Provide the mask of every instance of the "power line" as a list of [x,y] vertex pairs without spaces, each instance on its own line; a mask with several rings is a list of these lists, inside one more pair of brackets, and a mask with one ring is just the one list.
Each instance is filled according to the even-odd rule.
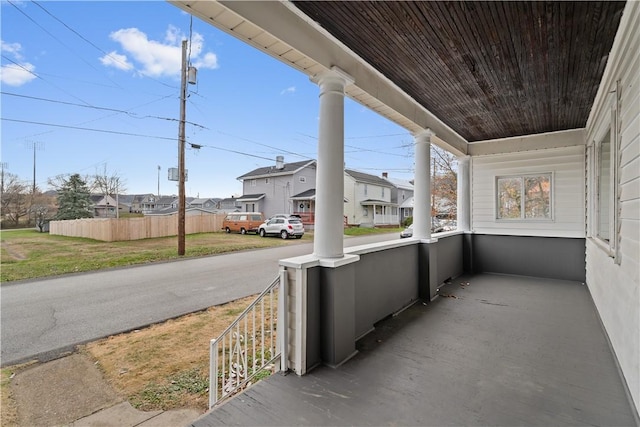
[[[178,119],[165,117],[148,115],[142,116],[132,112],[113,108],[79,104],[45,98],[31,96],[12,93],[10,92],[0,91],[0,94],[11,96],[54,103],[98,110],[109,111],[127,115],[132,118],[139,119],[151,118],[169,121],[179,121]],[[192,122],[186,121],[184,122],[203,129],[210,130],[210,129],[202,125]]]
[[4,55],[2,53],[1,57],[19,67],[23,70],[31,74],[37,78],[54,87],[59,90],[76,99],[82,102],[87,105],[91,105],[91,104],[76,96],[68,92],[40,76],[27,68]]
[[17,119],[13,119],[2,117],[1,120],[13,122],[46,126],[88,131],[104,133],[131,136],[150,138],[165,140],[175,141],[175,138],[163,137],[161,136],[147,135],[116,131],[111,130],[88,128],[81,127],[40,122],[21,120]]
[[192,147],[193,148],[200,148],[204,147],[222,151],[229,152],[233,153],[250,157],[273,161],[274,159],[272,158],[260,156],[244,152],[218,147],[204,144],[189,143]]
[[[218,130],[218,133],[235,138],[249,142],[258,145],[276,150],[277,150],[284,153],[289,154],[306,159],[312,160],[314,160],[309,157],[293,152],[276,147],[254,141],[250,139],[231,134]],[[271,160],[273,159],[268,159]]]
[[75,77],[71,77],[58,75],[40,71],[37,73],[41,76],[45,76],[52,77],[58,79],[68,80],[72,81],[77,84],[78,83],[82,83],[97,86],[108,88],[122,89],[121,87],[92,81],[82,80]]
[[[405,154],[391,153],[378,150],[369,149],[355,146],[347,144],[344,144],[344,147],[353,149],[358,151],[353,151],[350,153],[361,152],[371,152],[373,153],[407,158],[412,157]],[[367,139],[387,137],[396,136],[406,136],[406,134],[386,134],[388,135],[365,136],[349,137],[345,137],[344,140],[351,139]],[[317,137],[310,135],[298,132],[301,135],[312,139],[317,140]],[[400,146],[399,149],[404,147]]]
[[[344,137],[345,140],[354,139],[367,139],[382,138],[400,136],[407,136],[411,134],[405,133],[397,133],[395,134],[384,134],[378,135],[362,136],[358,136]],[[306,137],[317,140],[317,137],[312,135],[307,134],[300,132],[297,133],[299,134]]]
[[[136,106],[131,108],[131,110],[143,107],[163,100],[174,96],[172,93],[171,95],[167,95],[159,98]],[[110,114],[106,116],[99,117],[94,119],[88,120],[75,124],[75,126],[86,125],[84,124],[91,123],[97,121],[117,115],[118,113],[113,113],[115,114]],[[16,137],[11,140],[16,140],[30,138],[47,134],[55,132],[55,130],[50,130],[48,131],[42,132],[21,137]]]

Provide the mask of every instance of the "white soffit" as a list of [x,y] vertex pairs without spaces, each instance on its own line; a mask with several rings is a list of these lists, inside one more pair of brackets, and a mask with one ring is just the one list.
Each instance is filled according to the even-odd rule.
[[468,154],[474,156],[497,154],[526,151],[564,147],[586,145],[585,133],[585,129],[570,130],[523,136],[491,140],[469,143]]
[[398,87],[367,64],[288,2],[265,1],[168,0],[170,3],[287,64],[312,77],[336,65],[355,78],[355,83],[346,88],[347,96],[396,123],[413,134],[428,128],[432,130],[437,137],[434,141],[437,145],[457,155],[467,154],[467,141],[402,91]]

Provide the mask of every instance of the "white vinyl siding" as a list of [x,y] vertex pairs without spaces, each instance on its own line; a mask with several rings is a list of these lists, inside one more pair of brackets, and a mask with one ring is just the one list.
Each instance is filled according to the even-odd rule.
[[[490,234],[542,236],[549,237],[584,237],[584,146],[574,146],[561,148],[472,157],[472,228],[474,232]],[[537,175],[552,174],[551,203],[551,219],[535,220],[497,220],[496,185],[496,177]]]
[[618,169],[616,193],[618,226],[611,237],[616,245],[614,253],[599,239],[595,237],[597,188],[594,184],[595,164],[592,158],[596,148],[590,147],[587,161],[588,173],[588,218],[591,228],[586,247],[586,278],[588,287],[607,333],[636,408],[640,408],[640,218],[640,2],[628,2],[625,8],[619,31],[606,68],[602,85],[599,90],[586,131],[590,142],[596,140],[602,123],[607,121],[611,111],[609,94],[614,91],[618,92],[620,100],[618,104],[618,155],[615,163]]
[[[344,214],[347,218],[348,224],[355,225],[365,223],[371,223],[373,220],[373,213],[370,206],[366,207],[361,204],[362,201],[371,199],[374,200],[382,200],[386,202],[391,202],[391,187],[385,187],[356,181],[349,175],[345,173],[344,178],[344,196],[347,200],[344,205]],[[384,197],[378,197],[376,196],[384,193]]]

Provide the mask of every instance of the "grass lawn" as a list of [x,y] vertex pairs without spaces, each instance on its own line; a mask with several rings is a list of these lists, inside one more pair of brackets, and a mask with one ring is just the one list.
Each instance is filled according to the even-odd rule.
[[346,229],[345,227],[344,234],[350,236],[358,236],[372,234],[395,233],[400,233],[405,227],[383,228],[369,228],[351,227]]
[[[4,283],[17,280],[44,277],[76,272],[81,272],[123,266],[175,259],[179,258],[177,254],[177,237],[171,237],[118,242],[105,242],[89,239],[51,235],[31,230],[2,231],[0,235],[0,282]],[[277,238],[262,238],[256,235],[248,235],[217,233],[200,233],[186,236],[186,257],[202,256],[244,250],[305,243],[312,240],[312,236],[308,234],[299,240],[284,240]]]

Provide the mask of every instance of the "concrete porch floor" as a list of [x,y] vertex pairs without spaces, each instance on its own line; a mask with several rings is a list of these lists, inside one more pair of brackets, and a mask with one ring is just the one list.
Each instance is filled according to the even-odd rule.
[[572,425],[635,426],[634,413],[586,286],[581,283],[537,278],[483,274],[459,278],[440,289],[441,296],[428,305],[418,303],[395,317],[380,322],[374,331],[359,341],[357,356],[337,369],[318,367],[304,377],[277,374],[261,382],[193,423],[197,427],[220,425],[438,425],[552,425],[557,426]]

